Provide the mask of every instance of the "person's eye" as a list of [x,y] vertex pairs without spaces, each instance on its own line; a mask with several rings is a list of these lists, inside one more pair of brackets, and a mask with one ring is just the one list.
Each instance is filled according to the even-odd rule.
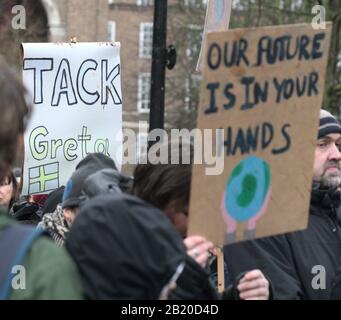
[[319,141],[317,145],[319,148],[323,148],[322,149],[327,147],[328,145],[329,144],[325,141]]

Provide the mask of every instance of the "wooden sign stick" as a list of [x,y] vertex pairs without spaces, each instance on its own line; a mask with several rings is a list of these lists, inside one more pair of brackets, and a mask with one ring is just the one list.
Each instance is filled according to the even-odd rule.
[[221,247],[218,249],[217,258],[217,266],[218,284],[218,289],[219,293],[222,293],[224,291],[225,287],[224,268],[224,253]]

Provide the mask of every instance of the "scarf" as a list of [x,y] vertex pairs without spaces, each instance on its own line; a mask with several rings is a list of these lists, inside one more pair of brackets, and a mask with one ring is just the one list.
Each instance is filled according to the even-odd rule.
[[46,230],[50,235],[57,245],[61,247],[64,245],[64,242],[69,231],[69,227],[68,227],[64,218],[63,211],[61,205],[57,205],[56,209],[54,212],[45,214],[42,219],[42,221],[38,224],[37,228],[41,228]]

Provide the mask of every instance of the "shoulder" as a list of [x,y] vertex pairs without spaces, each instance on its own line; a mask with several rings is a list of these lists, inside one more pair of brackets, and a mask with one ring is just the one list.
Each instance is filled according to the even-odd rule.
[[50,238],[46,236],[40,236],[33,244],[28,254],[28,258],[32,259],[32,262],[35,263],[36,261],[43,265],[63,265],[68,266],[73,263],[71,259],[67,253],[65,249],[56,246]]
[[55,245],[52,240],[44,236],[40,236],[33,244],[26,257],[23,262],[26,272],[28,291],[32,295],[30,299],[81,299],[81,291],[80,282],[75,264],[65,249]]

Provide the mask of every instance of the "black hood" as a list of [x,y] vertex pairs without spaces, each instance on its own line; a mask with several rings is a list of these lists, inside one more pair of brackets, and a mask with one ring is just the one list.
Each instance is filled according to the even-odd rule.
[[112,193],[97,196],[84,203],[66,241],[66,247],[74,259],[80,271],[85,298],[90,299],[157,299],[164,285],[170,280],[180,264],[186,260],[186,251],[181,237],[170,223],[164,213],[135,197],[129,195]]
[[91,198],[97,195],[112,192],[119,192],[126,191],[132,183],[133,178],[125,175],[114,169],[107,168],[98,171],[92,174],[85,180],[83,188],[82,193],[89,198]]
[[63,194],[62,205],[63,208],[71,207],[79,207],[86,198],[81,191],[88,176],[98,171],[107,168],[117,170],[115,163],[111,158],[101,153],[89,153],[85,158],[80,161],[76,167],[76,169],[67,183]]

